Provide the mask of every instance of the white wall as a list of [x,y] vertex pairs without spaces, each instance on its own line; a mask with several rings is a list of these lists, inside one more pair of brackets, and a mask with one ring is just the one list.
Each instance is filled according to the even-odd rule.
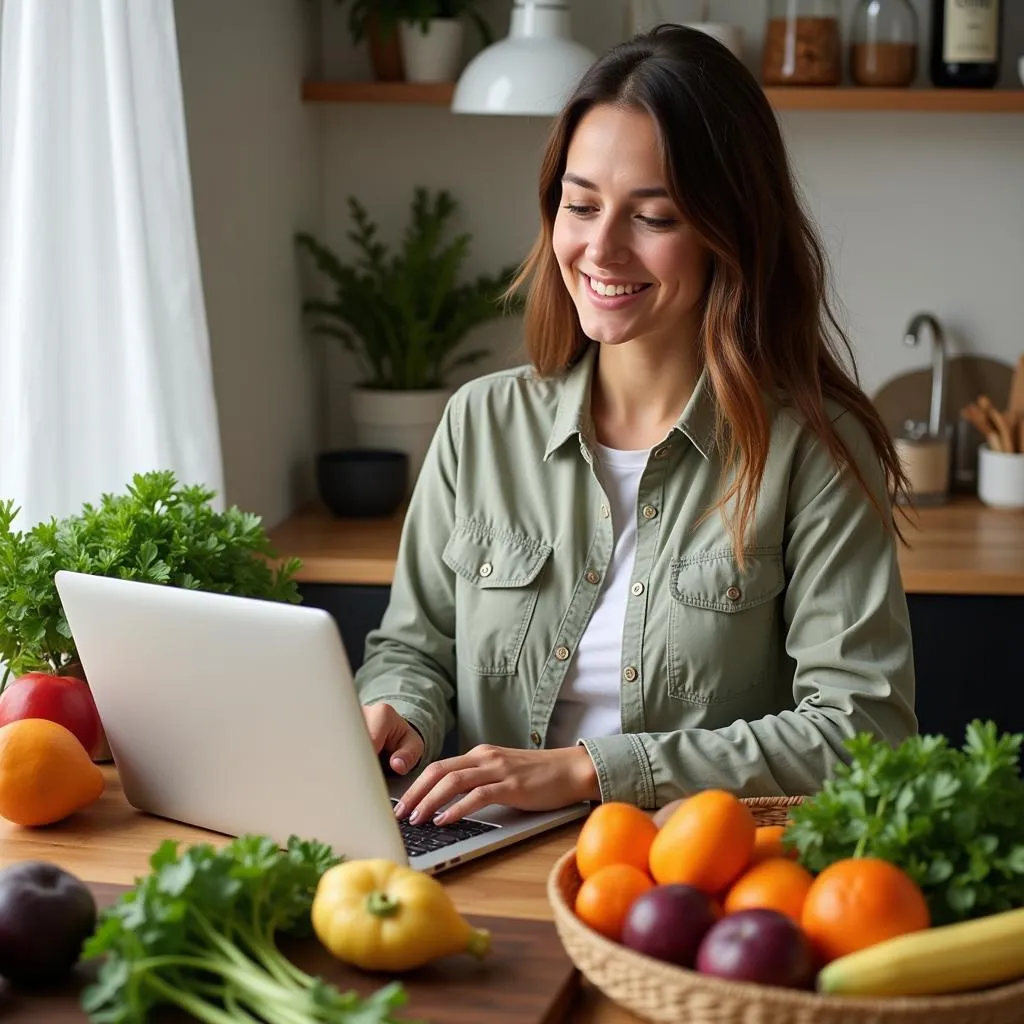
[[316,114],[299,100],[309,49],[307,18],[311,5],[297,0],[175,0],[175,6],[198,235],[224,457],[226,500],[263,516],[269,525],[287,516],[298,501],[310,493],[310,457],[316,443],[314,370],[299,318],[300,292],[292,236],[298,228],[312,229],[319,221],[319,127]]
[[[489,269],[522,257],[536,230],[535,177],[547,124],[537,119],[455,117],[444,109],[300,104],[299,91],[307,60],[306,21],[318,0],[176,0],[196,212],[224,448],[228,498],[276,523],[310,492],[311,458],[317,445],[349,438],[344,384],[352,374],[347,360],[332,355],[330,375],[321,375],[301,335],[293,231],[308,226],[345,252],[346,195],[360,196],[391,240],[403,227],[413,186],[450,187],[462,205],[463,224],[474,233],[473,266]],[[782,117],[792,156],[830,250],[867,390],[896,374],[927,364],[927,354],[901,345],[902,330],[913,311],[930,308],[952,329],[954,349],[1011,360],[1024,351],[1024,116],[791,112]],[[348,41],[343,10],[324,0],[319,73],[342,78],[366,77],[366,54]],[[626,36],[625,0],[574,0],[575,35],[598,52]],[[748,34],[748,62],[756,69],[765,3],[751,0],[713,0],[712,16],[742,23]],[[1024,53],[1024,0],[1009,0],[1004,84],[1013,84],[1017,54]],[[491,366],[519,360],[517,326],[504,324],[480,332],[496,351]],[[499,35],[506,30],[510,0],[487,0],[491,23]],[[321,394],[329,395],[328,426],[321,428],[316,412]],[[928,3],[917,0],[926,37]],[[855,0],[844,0],[845,25]]]
[[[1024,352],[1024,115],[951,115],[860,112],[786,112],[781,118],[794,165],[827,244],[865,387],[870,393],[891,376],[928,365],[928,352],[903,346],[903,331],[914,311],[933,310],[949,329],[952,353],[983,354],[1011,361]],[[463,222],[475,235],[473,255],[486,270],[522,257],[537,228],[536,174],[547,125],[542,119],[454,116],[444,109],[331,105],[321,108],[324,150],[323,234],[345,253],[346,195],[355,193],[380,220],[386,237],[394,239],[404,222],[413,185],[449,186],[463,206]],[[625,37],[624,0],[576,0],[573,10],[576,37],[598,52]],[[365,53],[352,48],[343,22],[328,5],[324,16],[323,70],[329,77],[358,78],[368,74]],[[747,37],[747,63],[757,70],[766,4],[749,0],[713,0],[711,16],[743,24]],[[1003,82],[1012,85],[1017,53],[1024,53],[1024,0],[1009,0]],[[343,440],[348,427],[344,388],[351,367],[337,358],[332,365],[332,437]],[[518,358],[518,329],[512,322],[480,334],[495,346],[494,366]],[[491,24],[504,35],[510,3],[493,0]],[[927,4],[918,0],[923,39],[928,31]],[[919,61],[921,84],[927,81],[927,53]],[[855,3],[844,2],[844,24],[848,24]]]

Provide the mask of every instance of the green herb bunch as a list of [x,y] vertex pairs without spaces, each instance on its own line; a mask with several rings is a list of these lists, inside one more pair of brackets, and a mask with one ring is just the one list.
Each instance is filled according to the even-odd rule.
[[794,808],[784,842],[798,851],[800,861],[815,874],[842,858],[868,856],[889,860],[904,870],[922,887],[935,925],[949,923],[1024,906],[1024,788],[1018,764],[1024,734],[999,734],[994,723],[975,721],[968,726],[962,749],[951,748],[944,736],[912,736],[895,748],[865,733],[847,741],[852,760],[840,766],[818,794]]
[[12,501],[0,502],[0,659],[7,665],[0,691],[10,676],[37,670],[58,672],[77,659],[77,652],[53,579],[59,569],[294,603],[300,600],[294,576],[301,562],[293,558],[274,568],[268,559],[275,557],[259,517],[234,507],[219,513],[209,503],[216,493],[201,486],[179,486],[170,470],[135,475],[125,494],[104,494],[98,505],[85,504],[80,514],[42,522],[25,532],[16,531],[13,524],[18,511]]
[[[304,313],[312,316],[312,333],[337,339],[360,362],[363,386],[392,390],[441,388],[452,370],[475,363],[487,353],[481,350],[460,352],[461,341],[472,328],[503,315],[502,296],[512,281],[517,268],[508,266],[495,276],[482,275],[460,284],[457,277],[469,251],[471,237],[467,232],[445,239],[458,205],[445,189],[433,195],[417,187],[412,203],[411,220],[395,253],[379,240],[376,227],[362,203],[350,196],[348,203],[355,229],[347,234],[358,254],[352,263],[343,263],[331,249],[306,233],[297,234],[297,245],[308,252],[335,290],[332,300],[308,299],[303,304]],[[512,312],[523,308],[518,297],[507,305]]]
[[100,914],[96,929],[83,948],[84,958],[104,957],[96,981],[82,993],[82,1007],[95,1024],[142,1024],[155,1006],[168,1003],[209,1024],[256,1021],[278,1024],[399,1024],[391,1013],[406,1002],[401,984],[386,985],[366,1000],[307,975],[282,955],[275,942],[277,934],[300,937],[311,935],[310,910],[320,876],[340,859],[324,844],[291,836],[285,851],[266,836],[241,836],[218,851],[206,842],[192,845],[179,854],[176,842],[164,841],[150,858],[151,872]]

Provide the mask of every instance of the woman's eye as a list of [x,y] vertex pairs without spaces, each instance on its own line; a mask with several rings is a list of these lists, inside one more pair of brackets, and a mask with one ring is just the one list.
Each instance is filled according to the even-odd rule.
[[637,215],[638,219],[647,226],[656,229],[669,229],[678,222],[672,218],[657,218],[641,215]]
[[584,216],[593,213],[595,208],[587,205],[571,203],[566,203],[563,208],[575,216]]

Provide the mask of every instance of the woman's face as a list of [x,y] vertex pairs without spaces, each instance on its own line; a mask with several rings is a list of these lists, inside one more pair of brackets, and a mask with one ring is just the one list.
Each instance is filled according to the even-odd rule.
[[582,118],[570,142],[559,207],[553,229],[553,248],[566,287],[575,303],[584,334],[602,344],[620,344],[641,338],[678,345],[681,333],[692,340],[700,322],[709,264],[708,253],[671,198],[654,121],[648,114],[637,109],[598,104]]

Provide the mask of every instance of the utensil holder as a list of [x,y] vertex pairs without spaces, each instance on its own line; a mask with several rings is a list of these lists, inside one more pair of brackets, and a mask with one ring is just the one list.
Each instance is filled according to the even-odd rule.
[[986,443],[979,448],[978,474],[978,494],[981,501],[987,505],[998,508],[1015,509],[1024,509],[1024,454],[993,451]]

